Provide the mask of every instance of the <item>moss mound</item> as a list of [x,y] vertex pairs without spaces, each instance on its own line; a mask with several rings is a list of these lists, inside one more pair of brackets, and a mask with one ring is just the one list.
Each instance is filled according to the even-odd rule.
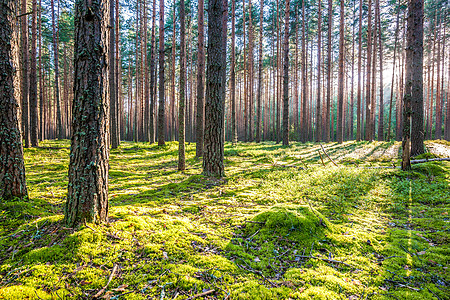
[[[241,264],[245,267],[252,269],[264,271],[269,275],[281,275],[287,267],[284,262],[295,261],[299,261],[302,253],[307,249],[313,247],[314,243],[325,238],[327,233],[331,232],[331,225],[320,213],[313,211],[307,206],[274,206],[268,210],[255,216],[252,220],[242,225],[235,234],[236,238],[232,239],[230,244],[227,246],[228,254],[238,265]],[[281,270],[275,270],[274,264],[281,266]]]

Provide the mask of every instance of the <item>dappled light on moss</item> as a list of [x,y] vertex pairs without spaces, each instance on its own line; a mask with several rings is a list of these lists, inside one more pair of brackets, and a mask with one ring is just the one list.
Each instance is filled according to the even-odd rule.
[[294,143],[287,149],[273,143],[225,145],[226,178],[221,180],[208,179],[202,175],[202,161],[195,158],[195,144],[186,145],[187,171],[177,172],[177,143],[168,143],[163,147],[141,143],[125,142],[117,149],[111,151],[109,224],[87,224],[73,230],[61,224],[67,186],[69,141],[44,141],[40,149],[25,149],[27,178],[31,197],[27,202],[0,202],[0,299],[62,299],[90,298],[105,286],[115,264],[117,271],[105,293],[117,299],[172,299],[178,293],[177,299],[186,299],[205,290],[215,290],[209,298],[253,299],[434,299],[436,295],[444,300],[449,291],[449,260],[448,215],[450,172],[450,162],[437,162],[415,165],[411,174],[394,169],[367,169],[367,167],[388,166],[398,162],[398,143],[362,142],[329,143],[323,146],[340,167],[334,167],[325,157],[325,168],[317,152],[321,145]]

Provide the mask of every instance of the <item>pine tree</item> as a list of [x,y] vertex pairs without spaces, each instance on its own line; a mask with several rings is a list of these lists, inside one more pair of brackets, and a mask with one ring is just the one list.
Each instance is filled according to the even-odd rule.
[[95,2],[88,0],[80,0],[75,2],[75,40],[74,49],[75,53],[74,68],[75,72],[74,81],[73,133],[69,169],[69,181],[67,199],[65,210],[65,222],[67,226],[73,227],[83,222],[92,222],[99,223],[107,221],[108,209],[108,177],[109,161],[108,137],[109,97],[107,57],[108,41],[109,6],[107,0]]

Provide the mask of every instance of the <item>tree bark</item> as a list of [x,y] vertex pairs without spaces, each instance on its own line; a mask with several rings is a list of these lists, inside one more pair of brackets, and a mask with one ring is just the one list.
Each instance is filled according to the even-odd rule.
[[54,0],[51,0],[52,22],[52,31],[53,33],[52,37],[53,41],[54,61],[55,83],[55,93],[56,111],[57,135],[59,139],[63,139],[64,137],[63,133],[61,113],[59,87],[59,55],[57,37],[56,24],[54,4]]
[[159,0],[160,7],[159,12],[159,97],[158,120],[158,146],[165,146],[165,90],[164,79],[165,81],[164,74],[164,0]]
[[25,148],[30,148],[30,134],[29,127],[30,129],[29,114],[29,57],[28,34],[28,30],[27,7],[27,0],[21,0],[21,15],[20,19],[21,37],[21,48],[20,46],[21,54],[21,79],[20,83],[21,99],[21,107],[22,135],[25,142]]
[[261,100],[263,88],[262,80],[263,56],[263,13],[264,1],[260,0],[260,21],[259,44],[259,52],[258,79],[257,102],[257,110],[256,133],[256,143],[259,143],[261,140],[261,133],[262,129],[261,118],[262,102]]
[[196,123],[196,157],[203,157],[204,132],[204,109],[205,111],[204,98],[205,94],[204,87],[204,74],[205,66],[204,43],[204,0],[198,0],[198,50],[197,75],[197,100]]
[[205,120],[203,172],[206,176],[222,177],[225,176],[223,158],[224,160],[224,141],[223,136],[225,93],[226,57],[226,38],[224,28],[226,25],[227,10],[225,5],[228,0],[208,0],[208,36],[207,59]]
[[[412,137],[413,143],[418,139],[423,138],[423,135],[420,135],[420,131],[415,128],[411,129],[411,116],[413,112],[419,105],[423,105],[423,0],[410,0],[408,3],[407,36],[406,59],[405,92],[403,109],[404,119],[403,125],[402,156],[402,170],[411,170],[410,156],[411,152],[410,146]],[[418,124],[412,126],[423,126],[423,120]]]
[[155,102],[156,96],[156,84],[155,61],[155,51],[156,43],[155,38],[156,16],[156,0],[153,0],[152,19],[151,43],[151,48],[150,71],[150,102],[149,129],[150,133],[149,138],[149,142],[151,143],[155,142],[155,112],[156,100]]
[[30,133],[31,145],[34,147],[38,147],[39,124],[38,113],[37,83],[37,0],[32,0],[32,23],[31,42],[30,65],[30,87],[29,91],[30,113]]
[[110,12],[109,21],[109,53],[108,57],[109,65],[108,63],[109,77],[109,91],[110,95],[109,99],[110,103],[110,138],[111,148],[115,150],[118,146],[117,139],[118,132],[117,119],[117,106],[116,91],[115,68],[115,0],[109,0],[109,8]]
[[92,222],[99,223],[107,221],[108,209],[108,176],[109,162],[108,135],[109,97],[107,57],[108,53],[108,28],[109,6],[106,0],[95,2],[88,0],[81,0],[75,2],[75,38],[74,47],[75,57],[74,61],[75,77],[74,86],[73,129],[69,169],[69,180],[67,200],[65,208],[65,222],[67,226],[73,227],[83,222]]
[[321,0],[318,0],[318,28],[317,51],[317,93],[316,116],[316,141],[318,142],[322,140],[322,120],[321,115],[322,117],[321,98],[321,40],[322,30],[321,26],[322,20],[322,7]]
[[178,170],[181,171],[185,170],[185,103],[186,81],[186,60],[185,37],[185,7],[184,0],[181,0],[180,3],[180,74],[179,97],[179,119],[178,117],[179,125],[179,131],[178,135],[179,139],[179,149]]
[[328,32],[327,67],[327,86],[326,103],[325,124],[324,122],[325,129],[323,138],[324,142],[330,142],[330,118],[331,110],[332,76],[332,66],[331,62],[332,58],[332,32],[333,4],[332,0],[328,0]]
[[18,112],[19,103],[14,90],[14,68],[18,66],[13,58],[17,51],[17,44],[12,40],[15,35],[14,26],[16,22],[17,5],[15,0],[0,0],[0,103],[0,199],[4,201],[12,200],[15,198],[27,198],[27,192],[23,154],[23,149],[21,133],[19,125]]
[[378,134],[378,141],[384,141],[384,97],[383,92],[384,94],[383,83],[383,52],[382,41],[381,18],[380,13],[379,0],[376,0],[377,5],[378,17],[378,28],[379,48],[380,70],[380,86],[379,111]]
[[368,13],[367,46],[367,52],[366,71],[367,69],[366,78],[366,113],[365,136],[365,140],[369,141],[372,139],[371,128],[372,128],[371,121],[371,114],[372,110],[371,103],[371,91],[370,86],[371,88],[372,54],[372,0],[368,0]]
[[285,21],[284,44],[284,48],[283,71],[283,146],[289,146],[289,27],[290,5],[290,0],[286,0],[285,5]]
[[[232,24],[231,43],[231,55],[230,78],[230,86],[231,108],[231,115],[232,113],[231,122],[232,122],[231,127],[232,131],[231,135],[232,145],[236,145],[238,140],[237,131],[236,108],[236,98],[235,91],[236,87],[235,68],[236,68],[235,63],[236,58],[235,57],[235,0],[232,0],[232,16],[231,20]],[[202,1],[204,0],[199,0]]]
[[344,134],[343,128],[344,124],[343,123],[343,116],[344,112],[343,108],[344,100],[344,56],[345,49],[344,40],[344,0],[340,0],[340,31],[339,54],[339,72],[338,95],[338,101],[337,124],[337,142],[342,144],[343,140],[343,132]]

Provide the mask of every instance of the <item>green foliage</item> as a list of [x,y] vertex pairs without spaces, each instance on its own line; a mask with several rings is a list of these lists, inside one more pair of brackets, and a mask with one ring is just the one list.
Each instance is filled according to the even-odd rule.
[[11,299],[28,299],[90,298],[105,286],[115,264],[120,267],[103,295],[112,299],[173,299],[184,299],[208,289],[217,291],[210,297],[238,299],[374,299],[432,299],[436,295],[443,299],[448,295],[449,277],[446,267],[449,263],[448,217],[450,165],[447,161],[415,165],[412,172],[407,173],[394,169],[364,169],[369,166],[389,166],[398,159],[398,143],[347,142],[342,145],[332,143],[324,145],[328,153],[341,167],[334,167],[324,156],[325,168],[320,161],[317,144],[295,144],[287,149],[272,143],[225,145],[227,179],[219,180],[205,178],[201,173],[201,161],[195,158],[195,144],[186,146],[187,172],[177,172],[177,143],[169,143],[164,147],[140,143],[125,143],[110,154],[110,223],[103,225],[88,224],[75,230],[63,227],[62,215],[67,187],[68,141],[44,141],[40,149],[25,149],[26,167],[30,199],[25,202],[0,202],[0,298]]

